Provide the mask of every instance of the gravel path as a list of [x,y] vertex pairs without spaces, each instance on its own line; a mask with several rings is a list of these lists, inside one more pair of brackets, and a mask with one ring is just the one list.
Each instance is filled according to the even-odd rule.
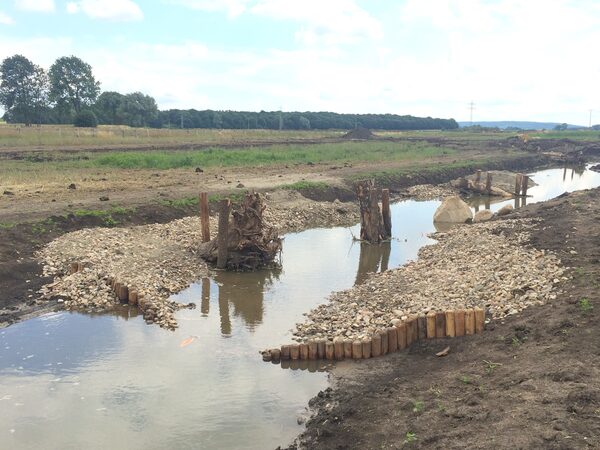
[[[397,269],[373,275],[363,284],[332,295],[329,302],[318,307],[307,314],[307,322],[297,324],[294,334],[297,341],[319,338],[333,339],[338,336],[354,339],[364,338],[385,327],[391,326],[396,319],[405,319],[414,314],[426,314],[429,310],[438,311],[475,307],[486,308],[488,317],[500,318],[517,313],[531,305],[540,305],[556,297],[555,286],[566,279],[563,275],[565,270],[556,256],[524,245],[534,221],[529,220],[505,220],[458,227],[446,233],[437,233],[433,236],[439,243],[424,247],[420,250],[418,259]],[[517,226],[523,231],[513,232]]]

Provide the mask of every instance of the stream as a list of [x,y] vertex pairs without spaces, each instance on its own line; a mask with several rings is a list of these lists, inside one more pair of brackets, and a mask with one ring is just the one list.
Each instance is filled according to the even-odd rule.
[[[328,386],[325,365],[316,362],[275,365],[261,360],[258,350],[291,342],[291,329],[310,309],[325,301],[329,294],[363,282],[369,273],[394,268],[416,257],[420,247],[435,242],[426,235],[436,230],[431,219],[440,202],[405,200],[392,205],[393,241],[377,247],[353,242],[352,234],[359,235],[358,227],[315,229],[285,235],[282,270],[251,273],[216,272],[212,278],[202,279],[174,297],[177,301],[196,303],[197,308],[176,313],[180,327],[174,332],[147,325],[134,309],[124,308],[116,314],[94,315],[64,312],[43,315],[0,330],[0,447],[15,449],[169,448],[264,449],[289,444],[301,431],[309,399]],[[529,175],[539,185],[530,189],[527,204],[547,200],[566,192],[600,186],[600,173],[582,169],[545,169]],[[473,209],[488,207],[495,211],[515,199],[487,204],[482,198],[472,200]]]

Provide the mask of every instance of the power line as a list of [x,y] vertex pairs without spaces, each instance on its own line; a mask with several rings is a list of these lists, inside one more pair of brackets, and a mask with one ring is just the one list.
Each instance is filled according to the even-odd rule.
[[475,109],[475,105],[473,101],[472,100],[469,104],[470,114],[470,124],[472,127],[473,123],[473,110]]

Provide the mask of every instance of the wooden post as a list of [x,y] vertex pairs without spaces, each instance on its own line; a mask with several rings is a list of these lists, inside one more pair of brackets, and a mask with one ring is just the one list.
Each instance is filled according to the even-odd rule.
[[381,348],[382,350],[380,354],[385,355],[389,353],[389,342],[386,329],[383,329],[378,332],[381,338]]
[[427,339],[431,339],[436,337],[436,314],[434,311],[430,311],[427,315]]
[[130,290],[128,294],[128,303],[133,306],[136,306],[138,302],[138,295],[137,291],[133,290]]
[[290,345],[282,345],[281,348],[281,359],[284,360],[290,359]]
[[344,339],[341,337],[337,337],[333,339],[334,349],[334,355],[336,360],[343,360],[344,358]]
[[485,323],[485,310],[479,307],[476,307],[474,311],[475,311],[475,332],[478,334],[482,333],[484,329]]
[[208,193],[206,192],[201,192],[199,198],[200,214],[201,224],[202,238],[202,242],[209,242],[210,240],[209,212]]
[[335,356],[335,352],[334,343],[330,341],[326,341],[325,346],[325,356],[327,360],[334,360]]
[[326,353],[325,354],[326,341],[323,339],[321,339],[317,341],[317,349],[318,359],[325,359]]
[[353,341],[349,339],[345,339],[343,343],[344,349],[344,357],[347,359],[352,359],[353,351]]
[[455,337],[455,312],[453,311],[447,311],[445,312],[446,318],[446,336],[449,337]]
[[291,360],[298,360],[300,355],[299,354],[299,345],[297,344],[291,344],[290,347],[290,356]]
[[455,310],[455,333],[456,337],[460,337],[465,335],[465,311],[462,309],[458,309],[460,310]]
[[521,186],[522,192],[522,196],[525,197],[527,196],[528,184],[529,179],[528,175],[523,175],[522,178],[522,182]]
[[419,340],[425,340],[427,337],[427,317],[424,315],[420,315],[417,317],[418,339]]
[[418,319],[414,316],[410,316],[406,322],[407,346],[409,346],[418,339],[417,320]]
[[382,210],[383,224],[385,232],[384,238],[389,239],[392,235],[392,227],[390,206],[389,197],[389,189],[382,189]]
[[279,362],[281,358],[281,354],[280,349],[271,349],[270,352],[271,356],[271,360],[275,362]]
[[307,343],[302,343],[300,344],[299,345],[299,349],[300,359],[303,360],[308,360],[309,356],[309,348]]
[[229,198],[221,200],[218,230],[218,244],[217,267],[219,269],[223,269],[227,266],[228,248],[228,229],[230,208],[231,204]]
[[438,338],[442,338],[446,336],[446,326],[445,313],[443,312],[437,312],[435,318],[436,337]]
[[398,340],[398,349],[402,350],[406,348],[407,346],[407,339],[406,326],[405,322],[401,322],[396,326],[397,330]]
[[129,291],[127,286],[123,284],[121,284],[119,289],[118,296],[120,301],[123,302],[127,302],[129,297]]
[[471,335],[475,334],[475,311],[472,309],[467,309],[465,312],[465,334],[467,335]]
[[476,172],[475,181],[475,183],[480,183],[481,181],[481,174],[482,172],[479,168]]
[[395,327],[389,327],[388,329],[387,327],[388,348],[388,352],[391,353],[396,352],[398,349],[398,341],[397,328]]
[[363,359],[367,359],[371,357],[372,343],[371,339],[365,337],[362,341],[362,355]]
[[521,195],[522,175],[523,174],[517,173],[515,177],[515,189],[514,193],[516,197],[520,196]]
[[382,347],[381,336],[378,332],[374,332],[372,336],[371,343],[371,354],[373,357],[377,357],[381,355],[382,353]]
[[318,346],[316,341],[314,340],[310,340],[308,344],[308,348],[309,354],[308,356],[310,360],[316,360],[318,357]]
[[486,192],[490,193],[491,192],[492,182],[492,174],[489,172],[487,172],[486,187]]
[[352,342],[352,358],[355,359],[362,359],[363,355],[362,352],[362,342],[358,340]]

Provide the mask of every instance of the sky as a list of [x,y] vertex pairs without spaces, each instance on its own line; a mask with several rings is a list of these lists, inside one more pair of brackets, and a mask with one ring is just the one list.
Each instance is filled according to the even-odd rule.
[[561,122],[588,125],[591,108],[593,123],[600,123],[600,63],[594,44],[600,42],[600,2],[593,0],[144,0],[0,0],[0,60],[18,53],[47,69],[57,57],[75,55],[90,64],[104,91],[115,90],[124,93],[139,91],[154,97],[161,109],[176,108],[248,110],[329,111],[344,113],[389,113],[450,118],[467,122],[470,118],[470,102],[474,103],[473,120],[527,120]]

